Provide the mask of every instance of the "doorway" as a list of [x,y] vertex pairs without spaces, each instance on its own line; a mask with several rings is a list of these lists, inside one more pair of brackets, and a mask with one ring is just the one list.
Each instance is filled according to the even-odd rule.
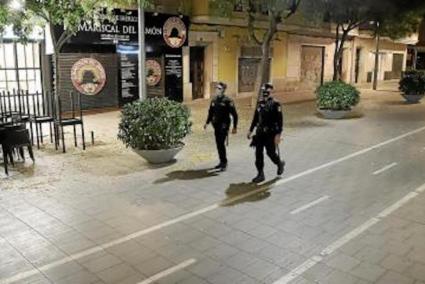
[[360,64],[361,48],[357,48],[356,50],[355,67],[355,83],[358,83],[359,81]]
[[394,53],[393,55],[392,74],[392,79],[400,79],[402,74],[404,61],[404,54],[400,54]]
[[193,100],[197,99],[204,98],[205,86],[205,47],[190,47],[190,80],[192,84],[192,98]]
[[324,79],[324,60],[325,48],[316,46],[302,46],[301,54],[302,58],[301,63],[301,81],[308,87],[314,88],[322,84]]

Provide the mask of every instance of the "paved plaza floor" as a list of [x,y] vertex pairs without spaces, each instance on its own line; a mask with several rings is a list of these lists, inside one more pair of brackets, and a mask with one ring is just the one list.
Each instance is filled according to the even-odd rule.
[[204,132],[201,128],[204,121],[207,102],[190,103],[194,121],[194,132],[186,142],[186,147],[175,163],[161,167],[151,167],[129,149],[125,149],[115,138],[119,112],[102,113],[86,117],[88,131],[95,131],[95,143],[84,152],[68,143],[68,154],[57,153],[50,144],[36,152],[36,164],[19,164],[8,178],[0,174],[0,283],[97,283],[127,283],[132,284],[167,283],[220,284],[247,283],[400,284],[425,284],[425,104],[407,105],[392,85],[379,92],[363,91],[361,103],[348,119],[335,121],[325,120],[317,116],[314,101],[288,102],[285,106],[285,136],[280,149],[288,165],[282,178],[276,178],[276,169],[266,160],[267,182],[255,186],[249,182],[255,174],[254,154],[245,137],[252,111],[244,99],[236,101],[241,113],[240,133],[230,139],[228,172],[218,173],[209,169],[217,163],[211,130]]

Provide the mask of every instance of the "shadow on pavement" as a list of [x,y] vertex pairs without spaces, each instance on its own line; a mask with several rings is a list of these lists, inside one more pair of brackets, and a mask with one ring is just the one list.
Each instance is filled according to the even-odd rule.
[[230,184],[228,188],[225,192],[227,196],[226,199],[221,202],[221,206],[225,207],[234,206],[242,203],[249,202],[257,202],[266,199],[271,195],[270,191],[271,187],[281,178],[277,177],[276,178],[261,184],[250,183],[246,183]]
[[323,121],[317,121],[305,120],[302,120],[298,121],[289,122],[284,126],[288,127],[293,128],[308,128],[323,127],[328,125],[329,124]]
[[177,163],[177,159],[173,159],[173,160],[167,163],[156,164],[152,164],[148,163],[148,168],[151,169],[159,169],[168,167],[173,165]]
[[410,103],[406,101],[404,101],[402,97],[401,97],[400,101],[386,101],[382,103],[386,105],[399,106],[406,106],[417,105],[421,103]]
[[168,173],[166,177],[159,179],[154,182],[154,184],[159,184],[168,182],[176,180],[191,180],[208,178],[216,176],[220,175],[218,174],[221,172],[210,168],[206,169],[193,170],[181,171],[176,171]]

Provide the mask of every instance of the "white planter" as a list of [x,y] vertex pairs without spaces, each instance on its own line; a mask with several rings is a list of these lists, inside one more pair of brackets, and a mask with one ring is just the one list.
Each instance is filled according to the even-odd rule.
[[351,110],[332,110],[322,109],[318,109],[318,112],[322,114],[322,116],[326,119],[340,119],[345,118],[347,114],[351,112]]
[[145,150],[133,149],[134,151],[145,159],[150,163],[155,164],[159,164],[168,163],[172,162],[177,154],[182,150],[184,145],[174,148],[170,149],[158,150]]

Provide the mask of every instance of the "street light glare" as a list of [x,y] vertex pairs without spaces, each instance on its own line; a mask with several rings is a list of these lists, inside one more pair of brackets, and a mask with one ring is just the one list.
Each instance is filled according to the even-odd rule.
[[23,5],[22,1],[18,0],[12,0],[9,4],[10,9],[17,11],[18,11],[23,9]]

